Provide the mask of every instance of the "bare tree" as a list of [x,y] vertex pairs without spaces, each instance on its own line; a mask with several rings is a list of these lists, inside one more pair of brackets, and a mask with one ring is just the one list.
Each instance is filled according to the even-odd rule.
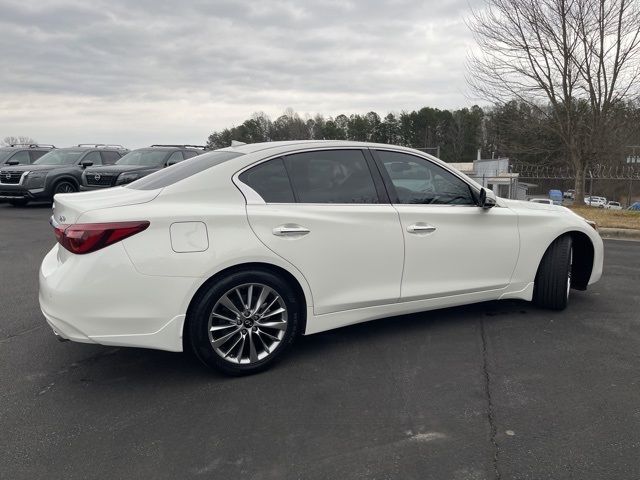
[[484,98],[500,103],[513,99],[527,103],[549,118],[548,124],[560,138],[566,158],[576,172],[576,201],[583,202],[585,175],[591,162],[605,153],[610,133],[615,131],[616,107],[638,93],[638,81],[640,77],[640,7],[637,0],[488,0],[485,9],[474,12],[469,23],[479,46],[479,52],[471,58],[469,82],[476,92]]
[[38,142],[30,137],[26,136],[7,136],[2,140],[1,144],[5,146],[20,144],[34,144]]

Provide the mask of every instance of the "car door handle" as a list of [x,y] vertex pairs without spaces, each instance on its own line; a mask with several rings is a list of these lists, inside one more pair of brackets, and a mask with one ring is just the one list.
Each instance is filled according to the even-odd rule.
[[430,233],[434,232],[437,228],[436,227],[422,222],[418,222],[407,227],[407,231],[410,233],[414,233],[418,234],[423,233]]
[[291,224],[284,224],[286,225],[281,225],[273,229],[272,233],[277,236],[301,236],[310,233],[310,230],[306,228],[299,225]]

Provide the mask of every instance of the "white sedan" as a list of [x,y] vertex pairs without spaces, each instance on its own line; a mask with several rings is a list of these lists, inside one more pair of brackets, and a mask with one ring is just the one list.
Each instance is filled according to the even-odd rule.
[[615,210],[622,210],[622,207],[620,203],[618,202],[613,201],[609,201],[605,206],[604,208],[606,209]]
[[292,141],[234,146],[195,157],[127,185],[102,191],[56,195],[52,222],[58,242],[41,263],[39,301],[46,320],[60,338],[89,343],[180,351],[190,347],[205,364],[230,374],[254,373],[273,364],[297,337],[383,317],[499,299],[533,300],[538,306],[559,310],[566,308],[571,287],[583,291],[602,276],[603,245],[599,234],[587,221],[563,207],[503,199],[432,156],[404,147],[340,141]]

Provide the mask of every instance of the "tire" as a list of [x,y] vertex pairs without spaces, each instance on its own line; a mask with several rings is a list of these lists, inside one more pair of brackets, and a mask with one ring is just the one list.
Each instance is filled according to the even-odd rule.
[[303,304],[289,284],[277,275],[266,271],[254,270],[233,273],[221,280],[212,284],[194,299],[194,306],[190,311],[185,331],[186,341],[197,358],[209,367],[229,375],[245,375],[257,373],[268,368],[278,361],[294,341],[302,324]]
[[533,297],[533,301],[537,306],[554,310],[562,310],[567,307],[571,283],[572,253],[572,240],[570,236],[564,235],[555,240],[548,248],[539,266],[535,281]]
[[63,180],[54,185],[53,194],[54,195],[61,193],[73,193],[78,191],[76,185],[69,181]]
[[15,207],[27,206],[28,200],[26,199],[18,199],[16,200],[8,200],[8,203]]

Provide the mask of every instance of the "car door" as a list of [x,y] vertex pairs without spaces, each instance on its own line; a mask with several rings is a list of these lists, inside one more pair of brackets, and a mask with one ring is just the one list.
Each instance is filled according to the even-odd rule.
[[516,214],[507,208],[496,207],[488,209],[478,207],[475,200],[477,193],[460,177],[428,159],[397,151],[376,150],[375,156],[392,201],[400,216],[405,244],[405,258],[401,292],[401,299],[405,301],[500,290],[509,284],[519,254],[519,238]]
[[295,266],[308,281],[312,294],[315,314],[322,314],[351,309],[394,303],[399,301],[404,249],[402,233],[397,212],[389,203],[381,181],[376,185],[370,168],[377,169],[361,149],[307,151],[269,160],[240,173],[238,180],[256,192],[257,200],[247,200],[247,211],[249,222],[256,235],[269,249]]

